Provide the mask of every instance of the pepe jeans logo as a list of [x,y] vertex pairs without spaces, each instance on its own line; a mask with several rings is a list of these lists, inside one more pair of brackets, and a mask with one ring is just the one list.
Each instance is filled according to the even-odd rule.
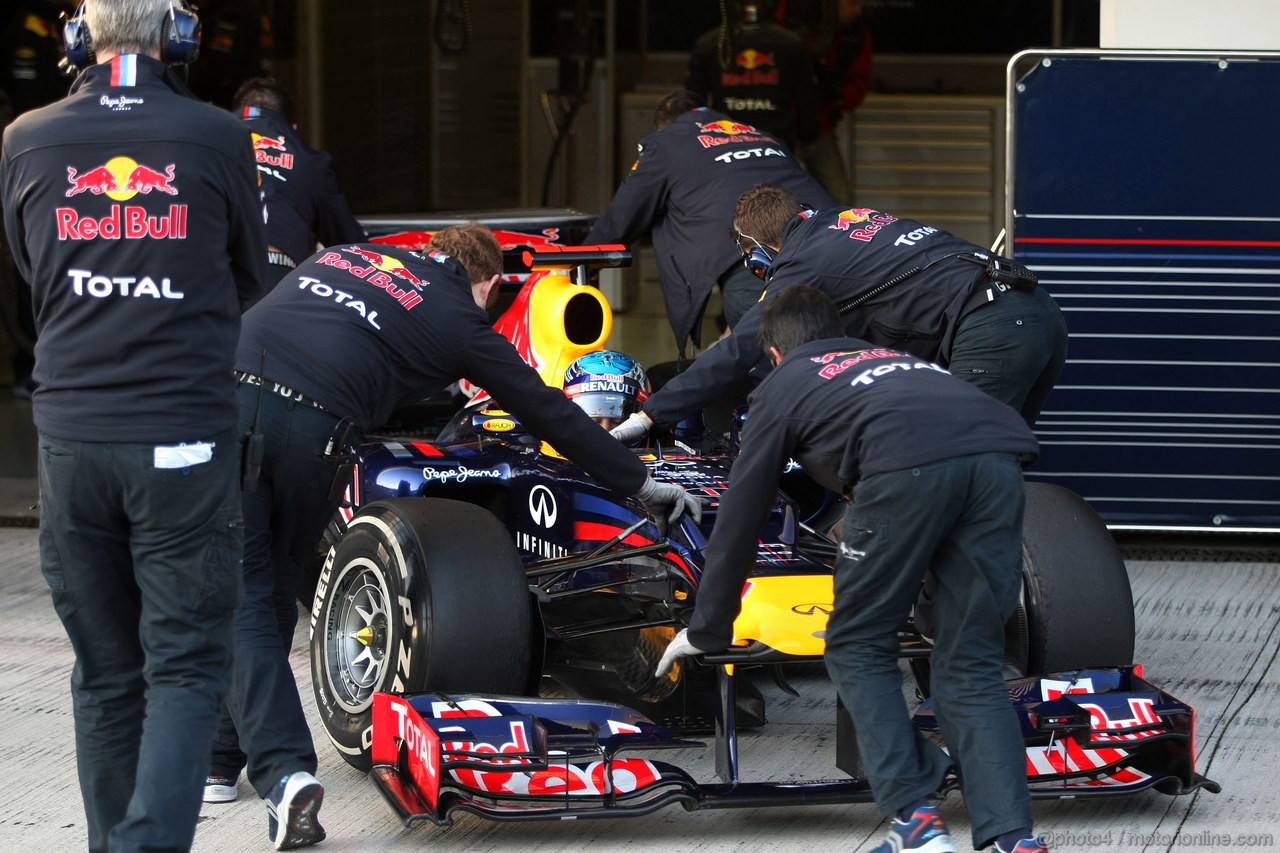
[[500,470],[478,469],[470,469],[464,465],[457,468],[443,469],[424,468],[422,472],[425,480],[430,481],[437,480],[443,482],[451,482],[463,483],[472,478],[481,478],[500,479],[504,473]]
[[124,95],[118,96],[109,96],[105,94],[100,97],[99,102],[100,106],[106,107],[114,111],[129,111],[134,104],[142,105],[145,100],[141,97]]
[[548,487],[540,484],[533,487],[529,494],[528,503],[530,514],[535,523],[549,529],[553,527],[556,521],[558,510],[554,495]]

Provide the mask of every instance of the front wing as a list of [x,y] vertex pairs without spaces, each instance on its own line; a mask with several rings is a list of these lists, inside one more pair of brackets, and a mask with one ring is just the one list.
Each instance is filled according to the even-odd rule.
[[[872,802],[871,788],[865,778],[744,783],[733,777],[718,783],[700,783],[676,766],[638,755],[642,752],[703,747],[701,742],[681,739],[636,712],[616,704],[581,700],[440,694],[396,695],[378,692],[374,698],[371,779],[407,826],[424,819],[446,826],[458,810],[492,819],[515,820],[639,816],[676,803],[688,810]],[[1139,668],[1096,669],[1010,682],[1010,696],[1022,722],[1027,745],[1027,780],[1032,798],[1066,798],[1127,794],[1151,788],[1170,795],[1204,789],[1217,793],[1221,787],[1194,772],[1194,710],[1143,680]],[[927,702],[915,716],[918,728],[932,729],[932,712]],[[716,737],[733,740],[733,729]],[[942,789],[956,786],[950,777]]]

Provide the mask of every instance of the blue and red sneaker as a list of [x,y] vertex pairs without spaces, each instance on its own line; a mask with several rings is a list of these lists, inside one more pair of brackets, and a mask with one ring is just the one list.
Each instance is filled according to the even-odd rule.
[[1049,848],[1045,837],[1036,837],[1020,840],[1014,847],[1006,851],[998,842],[995,846],[996,853],[1049,853]]
[[888,836],[884,842],[874,849],[873,853],[899,853],[899,851],[917,851],[917,853],[956,853],[956,849],[939,809],[935,806],[923,806],[915,810],[910,819],[904,822],[894,817],[891,822]]

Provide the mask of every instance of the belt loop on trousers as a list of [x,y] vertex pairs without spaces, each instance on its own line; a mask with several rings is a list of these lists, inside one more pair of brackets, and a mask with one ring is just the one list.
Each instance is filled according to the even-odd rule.
[[984,277],[979,279],[979,285],[985,285],[971,294],[963,305],[958,317],[963,317],[973,311],[994,301],[1008,291],[1008,287],[992,281]]

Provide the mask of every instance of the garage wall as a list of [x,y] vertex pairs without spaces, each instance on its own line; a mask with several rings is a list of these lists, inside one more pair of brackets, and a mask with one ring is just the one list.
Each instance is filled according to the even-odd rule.
[[318,63],[322,103],[321,130],[324,147],[335,156],[339,180],[356,212],[404,212],[424,208],[428,199],[428,178],[431,40],[429,34],[429,6],[417,0],[380,0],[376,3],[352,3],[347,0],[323,0],[315,6],[320,19],[315,30],[322,46]]

